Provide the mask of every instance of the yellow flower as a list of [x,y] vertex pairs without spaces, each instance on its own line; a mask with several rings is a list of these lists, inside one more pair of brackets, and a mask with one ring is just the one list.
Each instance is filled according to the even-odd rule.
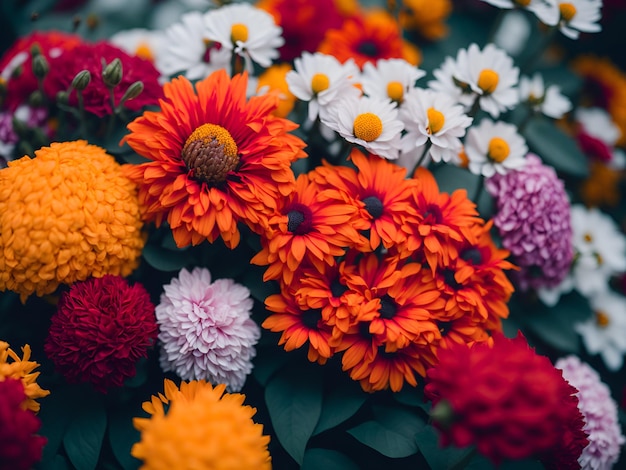
[[[44,397],[50,394],[49,390],[44,390],[37,384],[36,380],[40,373],[32,371],[39,366],[38,362],[30,361],[31,350],[29,345],[25,345],[22,349],[23,357],[21,358],[10,348],[8,342],[0,341],[0,381],[3,381],[7,378],[21,380],[24,387],[24,391],[27,397],[25,404],[25,408],[37,413],[40,409],[40,405],[35,399]],[[12,359],[11,363],[8,359]]]
[[51,144],[37,151],[36,158],[25,157],[8,163],[10,167],[0,170],[0,291],[9,290],[19,293],[23,302],[33,292],[40,296],[54,292],[58,285],[110,274],[128,276],[137,265],[145,241],[135,185],[122,174],[120,165],[100,147],[89,145],[84,141]]
[[448,29],[445,22],[452,11],[452,4],[451,0],[403,0],[400,15],[400,22],[403,28],[419,34],[429,40],[435,40],[440,39],[447,35]]
[[277,108],[273,113],[276,117],[286,118],[293,108],[297,98],[290,92],[286,79],[286,75],[292,68],[289,64],[284,63],[271,66],[262,73],[259,77],[257,87],[257,91],[265,91],[269,93],[275,93],[279,98],[279,104]]
[[[144,462],[143,470],[195,469],[232,470],[271,470],[271,459],[267,448],[269,437],[262,434],[263,426],[251,420],[257,409],[242,405],[246,395],[225,393],[225,384],[214,386],[204,381],[181,382],[180,391],[173,382],[166,379],[164,383],[165,396],[160,393],[142,404],[144,409],[152,418],[133,418],[134,425],[141,433],[141,440],[132,447],[131,454]],[[163,404],[169,405],[169,410],[165,411]]]

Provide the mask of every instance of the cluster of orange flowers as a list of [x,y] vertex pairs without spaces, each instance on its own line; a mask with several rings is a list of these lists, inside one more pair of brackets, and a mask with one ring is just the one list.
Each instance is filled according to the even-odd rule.
[[509,253],[496,247],[489,233],[491,225],[479,218],[474,204],[467,197],[465,190],[457,190],[451,195],[440,192],[429,170],[419,169],[413,178],[406,179],[405,169],[374,155],[366,156],[354,149],[350,158],[355,167],[324,165],[298,177],[295,192],[279,201],[276,213],[270,218],[261,239],[263,248],[251,261],[255,264],[268,266],[263,279],[280,281],[281,293],[266,298],[266,308],[273,313],[263,322],[263,327],[282,334],[279,342],[288,352],[308,344],[308,359],[322,364],[335,354],[342,353],[342,366],[367,392],[390,388],[398,392],[405,382],[416,386],[416,373],[423,377],[428,367],[436,362],[437,349],[451,342],[473,343],[489,340],[491,331],[501,330],[501,319],[508,316],[507,303],[514,289],[503,271],[514,267],[505,259]]

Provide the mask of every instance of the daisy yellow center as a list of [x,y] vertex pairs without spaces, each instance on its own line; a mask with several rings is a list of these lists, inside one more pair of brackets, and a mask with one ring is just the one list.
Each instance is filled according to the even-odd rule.
[[238,148],[229,131],[221,126],[212,124],[203,124],[194,130],[185,143],[181,155],[182,159],[195,178],[211,184],[216,184],[225,181],[228,173],[236,168],[239,162]]
[[329,88],[330,83],[329,79],[327,75],[322,73],[317,73],[312,76],[311,82],[311,88],[314,94],[317,94]]
[[440,131],[443,127],[445,123],[445,118],[443,114],[439,111],[431,107],[427,111],[428,122],[428,126],[427,131],[431,134],[435,134]]
[[569,3],[561,3],[559,6],[560,13],[563,20],[567,22],[571,21],[576,14],[577,11],[575,6],[573,4]]
[[382,133],[383,129],[383,124],[380,118],[375,113],[361,113],[354,119],[354,136],[367,142],[375,141]]
[[241,23],[237,23],[232,25],[231,30],[231,39],[234,44],[238,41],[245,42],[248,38],[248,27]]
[[403,98],[404,91],[404,87],[401,82],[393,81],[387,84],[387,94],[389,98],[393,101],[398,102],[402,102]]
[[605,328],[610,324],[610,320],[609,316],[605,313],[601,311],[596,311],[595,313],[595,317],[596,323],[599,327],[604,328]]
[[503,139],[499,137],[495,137],[490,140],[488,148],[488,157],[495,162],[500,163],[504,161],[509,156],[510,152],[510,148],[507,142]]
[[496,89],[499,81],[499,77],[498,73],[491,69],[483,69],[480,73],[478,78],[477,85],[484,93],[488,94],[493,93]]
[[149,61],[154,62],[154,56],[151,49],[147,43],[145,42],[140,42],[135,51],[135,55],[141,58]]
[[590,243],[593,241],[593,238],[591,234],[587,232],[587,233],[584,234],[583,238],[585,242]]

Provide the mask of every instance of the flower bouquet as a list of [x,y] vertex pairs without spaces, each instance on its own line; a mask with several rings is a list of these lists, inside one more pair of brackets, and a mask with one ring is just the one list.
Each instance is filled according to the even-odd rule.
[[0,469],[416,469],[606,469],[623,467],[626,334],[626,206],[623,201],[626,136],[626,64],[616,45],[626,13],[623,2],[594,0],[412,0],[360,3],[356,0],[261,0],[257,2],[212,2],[208,0],[8,0],[1,3],[0,112]]

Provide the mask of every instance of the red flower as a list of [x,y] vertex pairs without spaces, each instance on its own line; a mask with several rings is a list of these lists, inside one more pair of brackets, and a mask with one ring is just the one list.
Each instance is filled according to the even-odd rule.
[[[114,89],[115,104],[119,104],[120,100],[130,85],[137,81],[141,81],[144,86],[142,93],[135,98],[125,102],[124,107],[136,111],[147,105],[157,105],[159,100],[163,95],[161,86],[158,81],[160,74],[151,62],[136,56],[131,56],[124,51],[106,42],[100,42],[95,44],[82,44],[74,48],[71,54],[63,54],[50,61],[50,71],[44,82],[44,90],[51,99],[55,99],[57,92],[67,90],[76,74],[83,70],[88,70],[91,74],[91,80],[83,92],[85,109],[99,117],[110,115],[112,111],[110,101],[109,91],[102,78],[103,68],[102,64],[103,60],[108,64],[117,58],[121,61],[123,71],[121,82]],[[77,100],[75,91],[70,96],[70,105],[77,106]]]
[[43,446],[47,442],[46,438],[35,434],[39,430],[41,423],[34,413],[24,407],[24,403],[27,399],[22,382],[16,379],[7,378],[0,382],[0,427],[0,470],[28,470],[37,462],[41,460]]
[[[0,83],[5,82],[6,90],[2,99],[2,106],[14,111],[19,106],[26,103],[31,94],[38,89],[38,82],[32,70],[32,57],[31,50],[37,44],[41,53],[49,63],[53,60],[51,56],[57,57],[74,54],[63,54],[74,49],[83,42],[79,36],[53,31],[48,32],[35,32],[16,41],[0,60]],[[73,80],[73,76],[68,79]]]
[[469,347],[464,344],[451,343],[449,348],[438,350],[439,364],[428,370],[425,396],[433,402],[433,416],[436,425],[442,432],[441,441],[443,445],[453,444],[459,447],[475,444],[479,452],[498,464],[505,459],[520,459],[534,457],[545,460],[550,467],[567,468],[575,464],[587,442],[583,430],[583,419],[578,409],[577,390],[563,379],[561,371],[553,367],[549,359],[534,352],[520,333],[516,339],[509,339],[498,333],[493,338],[493,346],[489,342],[475,343]]
[[157,337],[157,327],[154,307],[147,292],[143,286],[137,283],[131,286],[120,276],[106,275],[101,278],[92,278],[86,281],[76,283],[61,297],[56,314],[52,318],[49,334],[44,347],[46,353],[69,382],[91,382],[97,390],[104,392],[110,387],[122,385],[124,380],[135,375],[135,364],[139,358],[146,357],[148,348],[153,345]]

